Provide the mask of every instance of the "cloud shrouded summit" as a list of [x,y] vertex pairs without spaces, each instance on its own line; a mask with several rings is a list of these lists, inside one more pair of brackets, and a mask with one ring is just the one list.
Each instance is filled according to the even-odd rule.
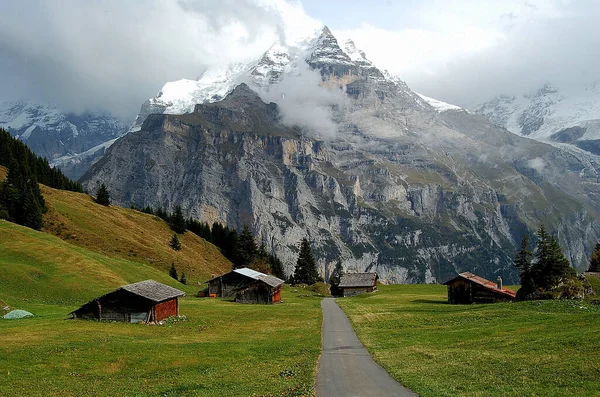
[[141,101],[154,95],[165,82],[182,78],[196,79],[206,68],[257,57],[276,40],[285,40],[315,26],[317,22],[307,17],[298,5],[291,5],[281,0],[261,0],[181,1],[150,0],[143,2],[106,1],[102,2],[84,2],[68,0],[57,3],[27,1],[0,3],[0,12],[4,17],[0,31],[0,100],[29,99],[53,102],[67,110],[78,112],[88,109],[107,110],[125,118],[131,118],[138,112]]
[[600,41],[596,26],[600,11],[600,3],[593,0],[488,0],[484,2],[427,0],[389,1],[375,4],[351,1],[324,3],[311,0],[296,2],[281,0],[166,0],[85,2],[70,0],[55,3],[25,0],[17,2],[1,2],[0,12],[4,17],[0,30],[0,100],[31,99],[55,103],[69,111],[107,110],[127,119],[134,117],[143,101],[155,94],[165,82],[183,78],[196,79],[206,68],[257,58],[276,41],[294,41],[326,22],[339,39],[351,38],[376,66],[398,75],[415,90],[431,97],[464,106],[476,103],[502,93],[514,94],[534,90],[546,81],[560,87],[571,87],[598,79]]

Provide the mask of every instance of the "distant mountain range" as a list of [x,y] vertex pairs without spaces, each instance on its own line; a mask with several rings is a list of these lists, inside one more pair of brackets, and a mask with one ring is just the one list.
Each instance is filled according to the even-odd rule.
[[523,233],[533,231],[543,222],[555,233],[575,268],[584,269],[590,251],[600,236],[599,168],[597,157],[584,151],[552,146],[519,136],[491,124],[485,117],[413,92],[402,80],[376,68],[350,40],[341,44],[327,27],[295,43],[276,43],[255,61],[207,71],[197,80],[181,80],[165,84],[159,94],[144,103],[131,131],[113,144],[81,180],[91,190],[105,182],[117,204],[173,208],[180,204],[187,215],[209,222],[219,221],[238,228],[245,224],[282,259],[291,273],[301,238],[311,239],[325,277],[339,260],[349,270],[374,270],[387,282],[441,282],[461,271],[474,271],[489,278],[502,274],[507,281],[518,281],[511,257]]
[[52,105],[37,102],[17,101],[0,103],[0,127],[5,129],[28,145],[35,153],[48,159],[52,164],[61,168],[66,175],[73,179],[77,179],[85,173],[92,163],[102,156],[105,149],[119,137],[126,133],[127,129],[118,119],[106,114],[85,113],[77,115],[63,111]]
[[534,92],[520,95],[502,95],[477,106],[473,109],[476,113],[484,115],[497,125],[506,128],[513,133],[553,144],[562,143],[569,144],[594,154],[600,155],[600,80],[579,88],[573,87],[569,90],[562,90],[549,84],[543,86]]

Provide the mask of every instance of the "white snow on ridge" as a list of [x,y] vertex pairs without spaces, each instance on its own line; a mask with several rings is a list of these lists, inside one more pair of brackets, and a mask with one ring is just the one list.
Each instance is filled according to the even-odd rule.
[[100,150],[107,149],[115,143],[118,138],[115,138],[100,144],[84,152],[76,154],[70,155],[65,155],[57,158],[53,160],[50,164],[54,167],[59,167],[64,166],[70,163],[80,163],[84,159],[93,155]]
[[547,84],[535,92],[529,94],[513,96],[500,96],[476,107],[475,111],[488,117],[494,123],[501,126],[518,135],[524,135],[537,140],[544,141],[551,140],[552,135],[567,128],[578,126],[587,128],[585,135],[578,140],[589,140],[600,139],[600,129],[597,124],[600,119],[600,92],[598,92],[599,83],[595,82],[590,85],[583,87],[570,87],[569,93]]
[[426,96],[418,93],[416,93],[417,95],[430,105],[437,111],[441,113],[442,112],[453,110],[464,110],[464,109],[458,106],[446,103]]

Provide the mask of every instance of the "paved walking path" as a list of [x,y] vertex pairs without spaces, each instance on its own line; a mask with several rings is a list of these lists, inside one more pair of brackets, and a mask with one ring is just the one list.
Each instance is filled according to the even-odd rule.
[[322,339],[323,349],[319,364],[316,380],[316,397],[413,397],[418,396],[395,381],[385,370],[376,363],[358,339],[347,317],[337,304],[333,298],[324,298],[322,302],[323,317]]

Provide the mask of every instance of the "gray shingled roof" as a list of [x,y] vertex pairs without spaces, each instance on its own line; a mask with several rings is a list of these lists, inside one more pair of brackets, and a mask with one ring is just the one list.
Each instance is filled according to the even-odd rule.
[[221,277],[225,277],[230,274],[233,273],[239,274],[254,280],[261,281],[268,285],[272,287],[276,287],[286,282],[274,276],[265,274],[248,268],[241,268],[239,269],[235,269],[227,273],[220,276],[215,277],[207,281],[207,283]]
[[341,288],[364,287],[370,287],[374,285],[376,280],[377,274],[375,273],[350,273],[342,275],[339,286]]
[[185,295],[184,292],[164,284],[151,280],[146,280],[139,282],[123,286],[120,288],[122,289],[155,302],[160,302],[177,297]]

